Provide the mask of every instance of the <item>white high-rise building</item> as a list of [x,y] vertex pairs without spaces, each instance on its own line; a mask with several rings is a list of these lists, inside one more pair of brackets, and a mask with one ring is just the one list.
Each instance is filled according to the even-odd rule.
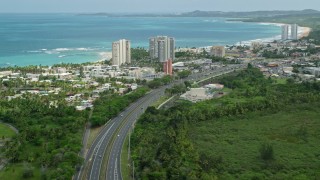
[[164,62],[169,59],[174,60],[175,56],[175,39],[171,37],[163,36],[158,36],[156,37],[151,37],[149,40],[149,49],[150,57],[154,59],[158,58],[160,62]]
[[298,25],[296,24],[292,24],[291,27],[291,39],[293,40],[297,40],[298,38]]
[[129,64],[131,63],[131,48],[130,41],[125,39],[122,39],[118,41],[112,43],[112,63],[113,65],[117,65],[119,66],[126,63]]
[[282,28],[282,32],[281,39],[284,40],[288,40],[289,28],[289,26],[287,25],[283,25]]

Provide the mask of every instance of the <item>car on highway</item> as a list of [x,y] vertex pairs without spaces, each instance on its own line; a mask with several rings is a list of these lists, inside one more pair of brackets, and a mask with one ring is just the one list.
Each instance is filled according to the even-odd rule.
[[123,117],[123,114],[119,115],[122,117]]

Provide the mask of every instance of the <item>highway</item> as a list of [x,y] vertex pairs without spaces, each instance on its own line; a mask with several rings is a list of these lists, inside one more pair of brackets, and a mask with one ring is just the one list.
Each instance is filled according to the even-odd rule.
[[[110,153],[110,157],[108,162],[107,171],[107,175],[106,179],[109,180],[121,180],[123,179],[121,173],[121,152],[125,139],[127,135],[133,127],[134,123],[143,112],[143,111],[139,110],[135,112],[129,117],[127,117],[128,119],[127,123],[123,126],[117,134],[116,138],[112,146]],[[183,80],[189,80],[193,79],[195,81],[199,81],[201,78],[201,81],[209,79],[215,76],[219,76],[234,71],[234,69],[230,69],[227,67],[225,68],[217,71],[210,74],[211,73],[206,72],[199,74],[194,74]],[[169,87],[164,87],[152,92],[150,95],[152,96],[140,106],[144,107],[147,107],[160,98],[162,94],[164,94],[165,89]],[[184,81],[177,81],[172,84],[168,86],[170,87],[174,85],[180,83]]]
[[[200,80],[209,79],[212,77],[217,76],[234,71],[236,69],[245,67],[242,65],[233,65],[232,67],[228,66],[214,71],[209,71],[190,75],[187,79],[177,80],[170,84],[151,91],[143,97],[137,101],[133,103],[122,112],[119,116],[112,119],[104,126],[99,135],[98,135],[87,153],[84,163],[79,172],[75,175],[74,179],[81,180],[79,179],[100,180],[100,175],[106,173],[106,180],[122,180],[121,169],[121,151],[126,137],[132,128],[134,124],[141,114],[143,114],[145,109],[160,98],[165,92],[165,89],[174,86],[172,85],[183,83],[183,81],[189,80],[196,81]],[[102,164],[103,164],[103,160],[107,160],[107,169],[103,169]],[[106,157],[103,156],[106,154]]]
[[[132,104],[123,111],[119,116],[115,118],[110,120],[104,127],[101,131],[101,132],[97,137],[95,140],[87,153],[84,164],[90,166],[89,171],[87,175],[87,179],[93,180],[94,179],[98,180],[101,172],[101,166],[107,146],[111,141],[113,136],[112,135],[116,133],[116,131],[126,119],[132,115],[132,113],[138,110],[141,106],[146,104],[146,102],[150,102],[154,97],[154,93],[158,93],[155,91],[148,94],[134,103]],[[83,174],[83,169],[82,167],[80,172],[76,174],[75,179],[86,179],[86,178],[82,178]],[[142,112],[142,110],[139,111]]]

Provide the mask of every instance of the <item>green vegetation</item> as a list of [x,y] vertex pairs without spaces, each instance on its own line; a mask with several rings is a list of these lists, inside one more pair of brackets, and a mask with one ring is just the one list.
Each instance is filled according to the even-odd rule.
[[45,176],[41,176],[41,171],[39,168],[35,168],[31,166],[27,163],[14,163],[16,164],[12,164],[6,167],[1,171],[0,172],[0,179],[5,180],[9,179],[12,180],[19,180],[23,179],[36,180],[43,179],[44,177]]
[[121,170],[123,178],[127,180],[132,179],[130,175],[132,170],[130,169],[132,168],[129,164],[130,162],[128,158],[128,153],[129,137],[127,136],[123,145],[121,153]]
[[90,129],[90,132],[87,143],[87,147],[85,148],[89,149],[93,143],[96,138],[99,134],[101,130],[101,128],[102,130],[104,126],[99,126],[101,127],[94,127]]
[[272,81],[273,79],[276,83],[281,84],[286,84],[288,80],[289,79],[283,78],[272,78]]
[[262,56],[266,58],[283,58],[286,56],[282,54],[279,54],[277,49],[273,50],[275,51],[271,51],[265,50],[263,51]]
[[320,124],[319,117],[320,83],[308,82],[296,84],[289,80],[286,84],[276,82],[270,78],[265,78],[260,71],[249,65],[247,69],[233,75],[222,77],[214,81],[224,84],[227,88],[232,89],[228,96],[194,104],[182,100],[175,106],[167,110],[157,110],[153,107],[147,108],[146,112],[139,120],[131,140],[132,150],[132,159],[135,164],[135,175],[137,179],[266,179],[314,179],[320,175],[319,168],[320,164],[319,157],[319,132]]
[[172,97],[170,96],[162,96],[160,99],[152,104],[153,107],[158,108],[159,106],[170,98]]
[[161,78],[156,78],[153,80],[148,82],[147,85],[149,88],[154,89],[155,89],[161,86],[169,84],[172,80],[173,80],[171,76],[167,75]]
[[185,84],[178,84],[180,85],[175,85],[171,88],[167,88],[165,91],[167,94],[171,96],[177,94],[182,94],[186,92],[187,90],[187,88]]
[[241,118],[226,118],[215,121],[205,121],[197,123],[193,128],[192,139],[200,154],[208,156],[209,162],[219,158],[222,160],[217,164],[210,164],[214,167],[210,169],[212,175],[215,175],[222,179],[250,179],[254,178],[259,179],[297,179],[304,176],[304,179],[313,179],[320,176],[319,168],[320,163],[318,159],[320,148],[317,144],[319,143],[319,130],[320,126],[319,115],[319,103],[314,104],[294,105],[275,113],[271,111],[267,112],[256,112],[250,113]]
[[[41,177],[49,179],[70,179],[75,172],[76,168],[81,165],[82,160],[78,155],[82,147],[81,140],[83,128],[88,116],[88,111],[79,112],[73,107],[69,106],[62,100],[57,102],[56,107],[50,104],[50,96],[41,96],[34,95],[31,97],[26,97],[19,99],[14,99],[10,101],[4,100],[0,100],[0,120],[12,124],[19,130],[19,134],[13,137],[10,141],[6,141],[5,146],[3,149],[5,155],[11,164],[6,172],[15,171],[14,176],[21,179],[29,177],[36,177],[41,168]],[[27,164],[28,168],[21,171],[15,170],[20,163]]]
[[0,138],[4,139],[5,138],[10,138],[14,136],[15,135],[17,134],[8,126],[8,125],[0,123]]
[[182,79],[183,78],[185,78],[189,76],[190,74],[191,76],[191,71],[189,70],[182,70],[184,71],[178,72],[177,76],[178,74],[178,77]]
[[114,93],[106,92],[101,94],[99,99],[94,102],[94,108],[92,116],[90,119],[91,125],[94,127],[100,126],[104,124],[110,120],[108,119],[110,119],[116,116],[123,110],[131,103],[135,101],[145,95],[149,89],[145,87],[141,87],[134,91],[127,94],[123,96],[112,94]]
[[148,60],[149,56],[149,54],[147,50],[143,48],[139,48],[140,47],[136,48],[131,48],[131,56],[132,60],[136,61],[147,60]]
[[164,64],[160,63],[157,59],[152,59],[149,57],[149,53],[146,49],[139,47],[135,48],[131,48],[131,60],[132,58],[131,66],[144,67],[153,67],[158,72],[162,71],[163,65]]

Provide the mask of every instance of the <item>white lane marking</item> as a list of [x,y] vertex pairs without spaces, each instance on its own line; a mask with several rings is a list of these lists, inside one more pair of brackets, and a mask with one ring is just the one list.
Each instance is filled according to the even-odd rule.
[[115,161],[114,175],[114,180],[118,180],[117,166],[117,157]]
[[[104,140],[110,129],[113,127],[114,123],[113,123],[103,136],[100,140],[95,148],[94,159],[92,166],[94,166],[95,162],[97,158],[97,152],[99,149],[103,140]],[[91,171],[89,178],[91,180],[92,172],[94,171]],[[99,170],[100,172],[100,169]]]

